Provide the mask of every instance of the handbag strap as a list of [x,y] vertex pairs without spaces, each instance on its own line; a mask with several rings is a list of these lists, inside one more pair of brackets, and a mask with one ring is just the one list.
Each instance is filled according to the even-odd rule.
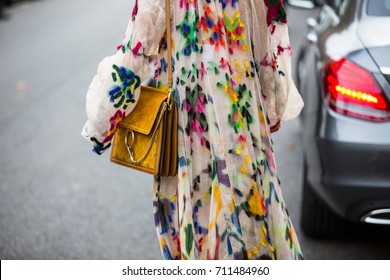
[[170,0],[166,0],[165,11],[166,9],[166,27],[167,55],[167,64],[168,70],[167,68],[168,80],[168,90],[169,94],[168,99],[168,103],[170,104],[172,100],[171,99],[171,95],[173,91],[173,76],[172,69],[173,71],[172,64],[172,46],[171,29],[171,25],[170,4]]

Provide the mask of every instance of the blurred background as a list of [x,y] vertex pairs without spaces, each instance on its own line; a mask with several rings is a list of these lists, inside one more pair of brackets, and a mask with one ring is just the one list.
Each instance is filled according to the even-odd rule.
[[[66,0],[45,0],[17,1],[0,1],[0,183],[0,259],[161,259],[152,213],[152,177],[109,163],[109,152],[100,157],[91,152],[91,145],[79,135],[86,120],[85,109],[85,93],[101,59],[114,53],[123,36],[134,2],[126,0]],[[274,135],[275,152],[284,196],[297,232],[306,259],[390,259],[389,229],[385,226],[370,226],[346,222],[347,226],[339,236],[330,234],[323,236],[307,229],[302,231],[302,204],[304,184],[304,158],[313,156],[304,153],[307,147],[303,141],[303,119],[299,118],[282,124],[282,129]],[[316,22],[308,25],[307,18],[319,19],[323,6],[287,5],[292,48],[294,55],[294,73],[300,51],[307,42],[307,30],[315,27]],[[387,219],[386,214],[374,218]]]

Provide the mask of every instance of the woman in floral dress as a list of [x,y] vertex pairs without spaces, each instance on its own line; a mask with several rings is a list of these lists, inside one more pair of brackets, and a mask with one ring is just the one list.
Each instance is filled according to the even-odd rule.
[[[178,155],[178,175],[174,177],[154,177],[154,218],[162,254],[165,259],[301,259],[302,255],[298,240],[281,193],[272,147],[271,132],[279,128],[280,121],[296,117],[302,109],[303,102],[291,78],[291,50],[289,42],[286,14],[281,0],[171,0],[171,8],[175,99],[179,114]],[[92,141],[96,153],[100,154],[108,148],[121,120],[132,111],[139,97],[140,83],[152,75],[147,55],[160,48],[153,76],[159,88],[167,87],[167,65],[165,33],[165,0],[136,0],[125,37],[116,54],[106,58],[102,61],[87,93],[87,110],[88,120],[82,132],[83,136]]]

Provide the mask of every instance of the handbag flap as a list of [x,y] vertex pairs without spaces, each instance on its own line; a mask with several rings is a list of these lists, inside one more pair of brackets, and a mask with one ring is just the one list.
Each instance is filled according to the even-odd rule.
[[142,86],[139,98],[136,105],[129,115],[122,121],[120,125],[125,128],[147,135],[149,134],[155,122],[156,118],[159,114],[162,103],[167,99],[168,94],[167,90],[159,89],[147,86]]

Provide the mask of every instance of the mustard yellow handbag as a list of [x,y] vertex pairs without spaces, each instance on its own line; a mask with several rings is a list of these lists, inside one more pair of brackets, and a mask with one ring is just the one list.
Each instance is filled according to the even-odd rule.
[[137,104],[133,110],[121,123],[119,128],[114,137],[110,158],[112,162],[131,168],[154,175],[165,176],[175,176],[177,173],[177,145],[178,115],[177,108],[172,96],[173,89],[172,82],[172,63],[171,59],[172,55],[169,0],[166,0],[167,41],[168,73],[168,89],[166,90],[145,86],[141,86],[141,92]]

